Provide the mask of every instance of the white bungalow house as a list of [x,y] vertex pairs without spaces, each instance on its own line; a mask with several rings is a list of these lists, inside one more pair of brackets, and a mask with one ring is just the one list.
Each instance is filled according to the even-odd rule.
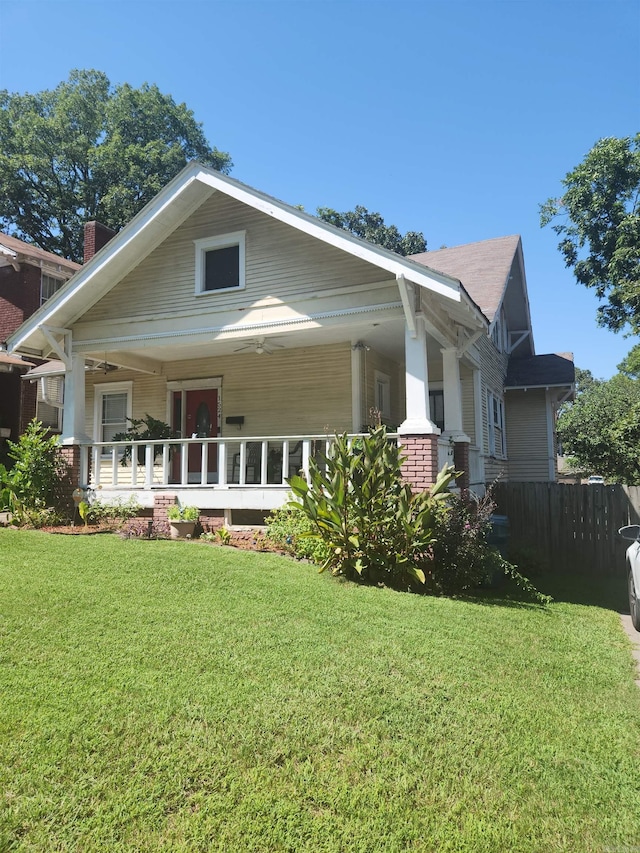
[[[407,455],[406,474],[416,488],[424,488],[447,459],[465,471],[461,485],[479,489],[496,476],[554,480],[553,408],[572,389],[573,365],[567,358],[543,356],[554,369],[547,375],[534,354],[521,244],[517,236],[405,258],[370,244],[226,176],[192,162],[7,340],[10,352],[54,360],[26,377],[32,382],[65,384],[61,441],[80,485],[103,489],[102,497],[135,494],[142,505],[161,509],[175,497],[229,523],[248,519],[244,511],[265,511],[281,504],[287,497],[287,476],[308,466],[335,432],[360,433],[378,418],[392,428]],[[112,437],[146,414],[169,424],[179,438],[146,442],[127,456]]]

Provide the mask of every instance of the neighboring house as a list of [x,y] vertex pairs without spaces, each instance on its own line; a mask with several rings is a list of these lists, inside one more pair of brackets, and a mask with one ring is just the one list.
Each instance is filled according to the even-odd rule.
[[[337,432],[359,433],[378,418],[398,432],[407,460],[404,473],[417,489],[430,484],[443,463],[452,460],[464,473],[460,485],[480,489],[498,474],[554,479],[552,466],[537,463],[525,472],[523,447],[552,442],[554,400],[572,392],[573,370],[569,360],[563,384],[518,384],[504,391],[508,366],[521,358],[535,361],[520,240],[512,238],[405,258],[364,241],[221,174],[191,163],[68,283],[9,339],[10,350],[30,358],[54,358],[59,362],[39,371],[65,377],[63,444],[80,484],[103,488],[103,496],[136,493],[141,503],[161,511],[174,496],[233,522],[246,519],[241,510],[264,511],[281,504],[287,496],[286,478],[326,450],[327,437]],[[169,423],[181,438],[142,446],[123,467],[123,448],[113,446],[113,436],[146,414]],[[511,409],[521,432],[511,435]]]
[[[55,294],[81,266],[13,237],[0,233],[0,427],[4,432],[10,430],[10,437],[15,441],[30,420],[37,416],[45,425],[55,431],[61,430],[61,409],[51,405],[39,396],[35,384],[22,382],[21,378],[33,364],[8,354],[3,346],[6,339],[49,298]],[[0,457],[4,458],[5,443],[0,444]]]

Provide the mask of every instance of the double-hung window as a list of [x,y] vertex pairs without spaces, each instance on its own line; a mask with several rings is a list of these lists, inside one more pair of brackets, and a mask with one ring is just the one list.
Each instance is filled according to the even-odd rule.
[[245,288],[245,232],[241,231],[194,241],[196,253],[195,267],[196,275],[196,294],[206,294]]
[[124,432],[129,428],[132,411],[131,404],[132,382],[121,382],[119,383],[107,383],[95,386],[94,433],[95,440],[101,442],[108,442],[113,440],[116,434]]
[[493,392],[487,391],[487,404],[488,426],[489,450],[491,456],[504,458],[506,454],[505,421],[504,416],[504,401]]

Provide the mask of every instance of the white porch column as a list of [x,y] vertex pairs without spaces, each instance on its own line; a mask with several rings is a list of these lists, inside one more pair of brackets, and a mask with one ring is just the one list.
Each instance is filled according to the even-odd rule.
[[430,419],[427,352],[426,341],[426,331],[424,321],[421,315],[416,315],[415,336],[405,324],[406,401],[406,420],[398,427],[398,433],[406,435],[439,434],[440,430]]
[[71,355],[70,360],[71,369],[65,372],[63,420],[63,427],[61,439],[63,444],[76,444],[82,441],[90,441],[85,431],[85,359],[78,355]]
[[455,442],[470,442],[470,438],[463,431],[462,400],[459,365],[459,353],[457,347],[449,347],[441,350],[443,359],[443,394],[445,427],[443,435]]
[[360,341],[354,341],[351,346],[351,381],[352,403],[352,433],[361,433],[363,426],[362,402],[363,396],[362,367],[362,360],[363,346]]

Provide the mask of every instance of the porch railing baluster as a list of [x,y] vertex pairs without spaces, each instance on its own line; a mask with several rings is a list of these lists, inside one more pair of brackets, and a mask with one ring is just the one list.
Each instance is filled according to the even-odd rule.
[[113,445],[110,450],[111,459],[112,477],[112,483],[115,487],[118,483],[118,457],[117,448]]
[[150,488],[153,482],[154,449],[155,451],[154,445],[148,444],[145,447],[145,487]]
[[218,484],[222,486],[226,484],[226,473],[227,475],[226,466],[226,444],[223,440],[218,443],[218,460],[217,464],[218,468]]
[[93,447],[91,450],[91,460],[92,458],[91,470],[87,479],[87,484],[91,483],[93,485],[97,487],[100,486],[100,476],[101,472],[100,465],[100,453],[98,447]]
[[282,462],[281,481],[282,485],[286,485],[289,474],[289,467],[290,463],[289,456],[289,441],[285,439],[282,443]]
[[268,448],[268,441],[264,440],[261,445],[261,453],[260,476],[260,484],[264,486],[267,484],[267,476]]
[[162,447],[162,483],[165,484],[169,482],[169,465],[170,445],[164,443]]
[[188,465],[189,445],[183,441],[180,445],[181,446],[180,467],[180,482],[183,486],[188,483]]
[[201,444],[201,477],[200,481],[201,485],[206,485],[208,478],[208,464],[209,444],[203,441]]
[[309,462],[310,454],[311,440],[305,439],[302,446],[302,467],[305,479],[309,480]]

